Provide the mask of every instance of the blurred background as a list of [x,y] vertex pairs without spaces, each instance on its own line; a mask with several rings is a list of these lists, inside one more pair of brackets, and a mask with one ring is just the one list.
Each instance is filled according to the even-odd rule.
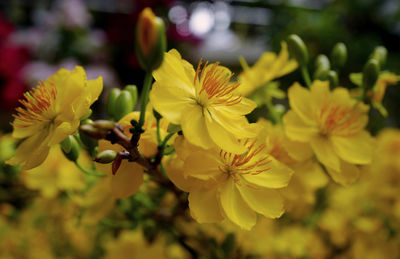
[[[290,34],[295,33],[301,36],[307,45],[312,58],[321,53],[328,55],[336,42],[341,41],[348,46],[349,60],[341,75],[340,82],[350,88],[354,86],[348,79],[348,73],[361,71],[363,66],[374,47],[378,45],[384,45],[389,51],[386,69],[396,72],[400,69],[400,5],[398,0],[311,0],[217,1],[131,0],[102,1],[98,0],[0,0],[0,92],[1,120],[0,125],[3,130],[10,130],[10,114],[17,104],[23,92],[55,72],[60,67],[71,69],[78,64],[84,66],[90,79],[102,75],[104,79],[106,97],[108,88],[123,86],[127,84],[137,84],[140,89],[144,75],[138,64],[134,51],[134,30],[138,14],[144,7],[149,6],[166,21],[168,37],[168,49],[177,48],[194,65],[201,58],[211,61],[219,61],[237,73],[241,70],[238,60],[238,56],[243,56],[251,66],[265,50],[279,51],[280,43]],[[399,110],[399,92],[389,88],[385,106],[390,110]],[[283,89],[291,84],[301,74],[293,73],[283,80]],[[399,126],[398,121],[388,118],[385,124]]]

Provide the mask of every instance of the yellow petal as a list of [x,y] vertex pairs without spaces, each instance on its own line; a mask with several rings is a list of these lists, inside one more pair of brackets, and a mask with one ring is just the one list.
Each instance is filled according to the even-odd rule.
[[205,150],[201,151],[194,152],[186,157],[184,164],[184,171],[185,175],[194,177],[205,180],[208,179],[214,179],[220,177],[223,173],[218,168],[223,165],[221,163],[219,160],[219,155],[215,152],[210,152]]
[[50,149],[44,141],[47,136],[47,131],[39,131],[38,133],[24,140],[17,148],[14,157],[7,161],[8,164],[13,165],[17,165],[22,163],[26,163],[23,168],[27,170],[35,167],[41,164],[46,158]]
[[215,109],[217,109],[220,111],[226,112],[231,114],[240,115],[246,115],[253,111],[257,106],[257,104],[253,101],[247,98],[243,97],[242,96],[241,102],[230,106],[216,106]]
[[87,81],[86,74],[83,68],[77,65],[64,80],[65,81],[60,82],[56,85],[58,93],[56,100],[56,111],[64,113],[71,113],[71,115],[74,115],[74,111],[72,105],[77,98],[82,98],[84,91]]
[[336,182],[343,185],[348,185],[352,184],[357,181],[360,175],[360,169],[356,166],[346,162],[342,160],[340,166],[340,170],[335,170],[328,168],[327,169],[327,170],[329,174],[335,182]]
[[[32,136],[40,130],[42,125],[38,123],[35,123],[35,124],[27,126],[28,127],[20,127],[14,126],[13,129],[12,136],[15,138],[20,138],[20,139]],[[15,122],[15,125],[24,125],[25,123],[21,120],[17,118],[16,118],[13,123],[14,124]]]
[[311,159],[308,160],[300,163],[296,165],[294,169],[297,176],[301,177],[303,182],[304,182],[309,186],[315,188],[320,188],[326,185],[329,181],[329,179],[326,174],[318,163],[315,162]]
[[222,221],[224,218],[220,206],[218,198],[217,188],[212,188],[210,189],[202,189],[191,191],[188,198],[190,211],[193,218],[195,218],[197,222],[202,223],[210,223]]
[[308,124],[313,123],[314,119],[314,115],[315,111],[312,106],[311,99],[311,94],[309,90],[305,88],[300,86],[300,84],[296,83],[294,85],[289,88],[288,92],[289,102],[290,102],[290,106],[296,113],[300,118]]
[[120,167],[116,173],[112,178],[111,186],[114,197],[119,198],[126,198],[136,193],[139,189],[143,181],[143,167],[136,163],[123,160]]
[[62,122],[59,126],[54,129],[54,132],[50,140],[49,141],[48,146],[56,145],[57,144],[64,140],[67,136],[73,134],[77,129],[79,125],[79,121],[73,121],[73,124],[72,124],[68,122]]
[[306,142],[310,141],[311,138],[317,135],[319,131],[315,124],[306,124],[294,111],[290,110],[283,116],[284,127],[285,133],[290,139],[302,142]]
[[317,136],[313,138],[312,138],[310,143],[312,148],[316,155],[319,161],[326,166],[336,171],[340,171],[340,163],[339,158],[337,155],[329,138],[321,136]]
[[235,138],[239,139],[248,138],[252,138],[256,137],[260,129],[256,124],[251,124],[247,121],[246,117],[242,116],[232,115],[231,113],[224,111],[220,111],[216,109],[210,107],[208,110],[212,115],[213,120],[223,127],[225,130],[234,135]]
[[205,118],[203,115],[203,110],[198,104],[194,104],[189,106],[183,113],[181,125],[184,134],[186,139],[191,143],[202,148],[207,149],[211,148],[215,145],[209,135],[205,122]]
[[277,190],[274,190],[266,188],[259,188],[255,189],[241,184],[238,188],[244,200],[250,208],[266,217],[271,218],[278,218],[283,214],[284,210],[284,202],[282,197]]
[[330,93],[329,85],[329,81],[323,81],[315,80],[311,86],[311,98],[310,102],[312,102],[314,107],[315,110],[316,108],[319,112],[327,103],[330,103],[331,91]]
[[253,185],[266,188],[282,188],[288,185],[289,182],[294,171],[288,167],[271,156],[267,157],[271,162],[265,166],[271,168],[267,171],[254,175],[250,174],[246,174],[242,175],[245,180]]
[[[187,106],[196,102],[188,96],[180,96],[170,91],[175,89],[168,85],[162,85],[158,82],[155,82],[149,96],[150,97],[150,101],[153,107],[164,117],[169,121],[175,124],[180,124],[182,115],[184,110],[186,110]],[[168,89],[169,86],[171,89]]]
[[188,68],[187,62],[183,62],[180,56],[176,55],[177,50],[174,50],[170,53],[165,53],[162,65],[158,69],[153,72],[153,76],[157,82],[164,86],[165,82],[177,88],[176,90],[182,93],[186,92],[191,93],[194,89],[193,80],[194,82],[194,78],[190,77],[195,74],[189,75],[187,74]]
[[237,138],[231,133],[226,130],[217,122],[211,116],[208,111],[205,111],[206,125],[208,132],[209,133],[211,138],[214,142],[219,147],[225,151],[235,154],[240,154],[246,152],[246,148],[238,142]]
[[256,214],[245,202],[237,189],[236,184],[230,179],[220,188],[220,198],[221,206],[227,218],[244,229],[249,230],[255,225],[256,221]]
[[372,156],[372,139],[367,131],[363,131],[356,135],[347,138],[343,137],[331,137],[333,146],[337,154],[344,160],[350,163],[361,164],[367,164],[371,162]]
[[290,157],[298,161],[303,161],[309,159],[313,156],[313,151],[309,143],[300,142],[296,141],[292,141],[286,138],[283,141],[283,145],[285,149],[288,153]]

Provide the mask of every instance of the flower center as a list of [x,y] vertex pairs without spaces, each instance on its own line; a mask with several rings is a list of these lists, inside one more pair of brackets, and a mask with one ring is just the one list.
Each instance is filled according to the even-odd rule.
[[[257,140],[252,141],[254,142],[249,143],[249,139],[246,139],[243,144],[249,148],[247,152],[243,154],[234,154],[226,152],[221,150],[219,154],[220,158],[224,165],[219,167],[219,169],[222,173],[226,174],[233,179],[236,184],[241,185],[241,175],[251,174],[252,175],[257,175],[268,171],[272,168],[266,166],[272,161],[268,159],[269,155],[262,155],[261,152],[265,149],[266,145],[262,144],[256,147]],[[256,188],[256,187],[245,182],[245,185],[251,188]]]
[[31,126],[38,122],[50,121],[55,118],[47,113],[50,107],[54,102],[56,98],[57,92],[55,85],[51,83],[46,85],[41,81],[38,86],[34,89],[29,91],[24,94],[25,99],[18,100],[25,108],[19,107],[15,110],[19,113],[16,115],[12,115],[17,119],[13,122],[13,126],[22,128]]
[[208,66],[208,61],[201,69],[202,60],[200,60],[197,68],[196,73],[194,80],[194,84],[197,91],[197,102],[204,105],[210,101],[213,105],[225,105],[229,106],[237,104],[241,102],[241,96],[237,96],[233,95],[233,92],[239,85],[238,81],[234,83],[230,81],[233,75],[229,70],[223,67],[219,66],[218,62]]
[[358,133],[360,129],[360,125],[356,122],[360,115],[355,108],[348,107],[332,106],[326,105],[321,111],[319,118],[319,127],[321,131],[320,134],[325,136],[326,135],[330,135],[351,136]]

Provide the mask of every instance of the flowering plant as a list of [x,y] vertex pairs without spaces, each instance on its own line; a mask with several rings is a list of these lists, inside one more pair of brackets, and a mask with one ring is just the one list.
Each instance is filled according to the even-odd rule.
[[[312,80],[308,70],[309,57],[306,44],[296,35],[291,35],[281,45],[280,53],[265,52],[252,68],[241,58],[243,70],[236,78],[230,69],[218,63],[199,62],[196,69],[174,48],[166,52],[164,23],[148,8],[141,13],[136,31],[136,50],[139,61],[146,73],[140,96],[140,109],[134,112],[138,98],[138,88],[133,85],[109,90],[106,108],[109,119],[92,121],[90,107],[99,97],[103,88],[102,78],[87,80],[84,69],[78,65],[73,71],[62,69],[25,94],[13,122],[13,138],[22,139],[13,155],[0,156],[10,166],[22,165],[21,170],[30,170],[24,180],[30,189],[39,190],[46,198],[55,198],[58,192],[65,192],[69,198],[68,209],[73,214],[79,211],[79,223],[90,227],[102,221],[121,235],[107,244],[107,257],[112,258],[128,254],[175,258],[196,257],[227,258],[255,254],[273,256],[327,258],[332,249],[343,249],[343,256],[363,258],[367,244],[377,242],[376,255],[382,255],[383,246],[400,254],[397,234],[390,235],[377,231],[383,223],[385,231],[396,231],[400,205],[396,184],[400,171],[398,160],[400,137],[398,129],[384,131],[374,138],[367,127],[370,109],[377,109],[385,116],[389,115],[382,103],[387,85],[398,83],[400,77],[383,69],[387,50],[377,46],[361,73],[349,75],[357,87],[352,89],[344,87],[338,76],[347,59],[346,45],[339,43],[334,47],[330,59],[324,55],[318,56]],[[299,69],[303,78],[293,83],[286,93],[273,81]],[[84,233],[87,246],[92,246],[87,229],[74,229],[69,242],[77,246],[73,232]],[[287,94],[289,107],[286,112],[274,104],[275,98],[285,99]],[[268,112],[249,121],[249,114],[264,105]],[[391,186],[386,192],[380,192],[366,179]],[[62,153],[66,159],[62,167],[53,161]],[[35,213],[46,207],[46,202],[38,202]],[[378,242],[366,234],[380,233]],[[366,205],[361,209],[351,207],[352,202]],[[352,235],[359,237],[355,243],[349,243]],[[67,231],[70,223],[66,220],[63,229]],[[142,228],[146,241],[137,230]],[[333,201],[324,206],[323,199]],[[54,213],[60,219],[65,215]],[[76,248],[84,254],[90,252]]]

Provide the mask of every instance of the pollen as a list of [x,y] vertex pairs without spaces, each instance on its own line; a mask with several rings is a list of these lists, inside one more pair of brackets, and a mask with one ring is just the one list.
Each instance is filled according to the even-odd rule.
[[356,122],[360,115],[357,111],[356,107],[348,107],[332,106],[326,105],[321,111],[319,115],[319,126],[322,135],[339,135],[348,137],[353,135],[360,131],[359,126]]
[[194,85],[200,90],[198,95],[205,93],[208,99],[215,105],[222,105],[231,106],[237,104],[241,102],[241,96],[236,96],[232,93],[239,87],[239,82],[231,82],[233,74],[229,72],[229,73],[223,68],[219,66],[219,62],[209,65],[207,61],[202,68],[202,60],[200,59],[198,66],[196,70],[196,74],[194,80]]
[[13,115],[16,120],[12,124],[13,126],[22,128],[31,126],[38,122],[43,122],[47,120],[51,120],[48,111],[54,102],[57,94],[57,90],[54,84],[45,84],[42,80],[35,89],[29,91],[24,94],[24,99],[19,100],[24,107],[19,107],[15,110],[19,113],[17,115]]
[[[257,139],[256,139],[249,143],[249,139],[246,139],[243,144],[249,148],[247,152],[243,154],[234,154],[226,152],[221,150],[219,154],[220,158],[224,165],[219,167],[220,171],[229,175],[233,179],[236,184],[240,185],[240,175],[244,175],[248,174],[253,175],[257,175],[263,173],[267,173],[271,168],[267,166],[271,161],[268,156],[264,152],[266,145],[262,144],[257,146]],[[246,185],[251,188],[255,188],[255,186],[248,186],[247,182]]]

